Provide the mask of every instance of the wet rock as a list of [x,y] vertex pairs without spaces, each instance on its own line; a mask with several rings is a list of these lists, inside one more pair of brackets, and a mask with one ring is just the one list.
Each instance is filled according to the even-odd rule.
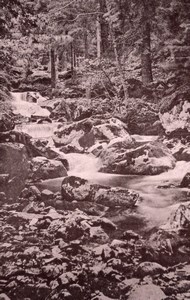
[[96,192],[94,196],[94,201],[97,203],[110,207],[115,208],[117,205],[117,207],[130,208],[134,207],[138,200],[140,199],[138,194],[132,191],[126,189],[115,187],[109,188],[111,187],[98,186],[94,188],[96,188]]
[[21,144],[15,143],[0,143],[0,173],[3,174],[9,174],[9,180],[4,182],[4,183],[0,188],[0,192],[4,192],[7,196],[7,197],[11,197],[15,199],[20,193],[24,186],[29,173],[29,167],[30,165],[28,161],[29,160],[25,146]]
[[128,300],[148,300],[162,300],[166,298],[166,296],[162,290],[161,289],[161,288],[153,284],[149,284],[145,285],[142,285],[135,288],[130,294],[128,298]]
[[0,132],[4,132],[12,130],[14,127],[14,123],[10,115],[9,115],[5,113],[0,113]]
[[98,227],[91,227],[90,230],[90,239],[94,241],[104,242],[109,240],[109,237],[101,227],[100,226]]
[[131,230],[128,230],[124,232],[122,236],[123,239],[126,240],[132,240],[130,239],[135,240],[139,240],[140,238],[140,236],[138,234]]
[[55,196],[54,193],[47,189],[46,189],[42,191],[41,195],[42,201],[52,200]]
[[39,189],[35,186],[31,185],[32,186],[27,187],[22,190],[20,195],[18,196],[21,198],[26,198],[28,199],[32,197],[34,201],[35,200],[40,200],[41,198],[41,193]]
[[83,293],[82,287],[78,284],[71,284],[68,289],[74,299],[79,299],[79,300],[81,299],[82,300],[84,296]]
[[159,274],[163,274],[166,270],[166,268],[157,263],[153,262],[142,262],[137,268],[137,275],[138,277],[142,277],[142,278],[149,275],[152,276]]
[[7,199],[6,194],[4,192],[0,192],[0,202],[5,203]]
[[71,176],[70,176],[63,179],[62,184],[61,192],[63,199],[65,199],[67,201],[71,201],[75,200],[80,201],[91,201],[92,203],[93,199],[91,197],[92,193],[93,193],[91,185],[88,182],[88,181],[79,177]]
[[184,89],[185,88],[181,86],[182,90],[181,91],[179,87],[177,92],[176,90],[171,96],[169,100],[164,102],[164,105],[161,109],[160,118],[162,125],[167,133],[173,136],[185,136],[189,135],[190,129],[190,115],[189,111],[190,107],[190,104],[187,99],[188,99],[189,95],[186,94],[189,94],[188,88]]
[[85,201],[94,202],[106,206],[113,207],[118,206],[129,207],[133,207],[139,199],[139,195],[134,192],[122,188],[101,186],[102,185],[90,184],[87,180],[77,177],[73,176],[70,176],[63,179],[61,193],[64,200],[71,201],[75,200],[80,201]]
[[[55,133],[55,137],[53,138],[56,146],[65,146],[70,145],[68,146],[72,147],[76,148],[78,152],[82,152],[83,151],[83,147],[80,145],[79,140],[83,135],[89,133],[92,127],[92,122],[88,119],[87,119],[80,121],[76,122],[66,125],[60,126],[56,132]],[[90,139],[89,138],[89,140],[88,142],[90,147],[91,143]],[[92,143],[93,145],[93,140]]]
[[80,121],[67,125],[62,126],[56,131],[54,141],[56,145],[61,146],[67,146],[77,149],[77,152],[81,153],[85,149],[91,148],[92,152],[92,146],[104,142],[109,143],[112,139],[119,138],[125,138],[128,142],[132,142],[133,139],[129,135],[125,124],[119,120],[115,118],[110,118],[96,125],[95,120],[91,119],[87,119]]
[[122,292],[126,293],[135,288],[139,283],[140,279],[136,278],[132,278],[130,279],[126,279],[120,283],[120,287],[122,291]]
[[181,161],[185,161],[189,162],[190,160],[190,146],[188,141],[188,137],[181,138],[181,141],[180,138],[176,137],[177,138],[172,138],[168,140],[164,140],[164,142],[167,146],[170,150],[171,149],[173,156],[177,159],[175,160]]
[[190,227],[190,203],[186,203],[188,204],[181,204],[177,209],[177,210],[172,213],[167,223],[161,227],[165,230],[178,230],[183,229],[188,230]]
[[159,174],[175,167],[175,160],[170,151],[165,145],[158,141],[148,143],[140,144],[139,143],[133,144],[129,144],[124,140],[122,141],[112,141],[105,150],[102,151],[100,157],[103,163],[103,167],[101,167],[100,171],[111,173],[122,174],[154,175]]
[[[118,114],[120,115],[120,119],[124,121],[128,126],[128,129],[130,134],[151,135],[160,135],[164,132],[163,127],[159,119],[158,112],[158,106],[154,103],[153,103],[151,98],[151,104],[145,100],[144,102],[142,99],[142,95],[141,93],[140,99],[132,99],[132,101],[128,103],[127,107],[124,107],[122,113]],[[134,92],[136,93],[137,92],[134,88]],[[151,87],[150,90],[151,92]]]
[[186,174],[182,180],[180,186],[183,187],[190,187],[190,172],[186,173]]
[[96,295],[92,295],[92,296],[91,300],[118,300],[115,298],[111,298],[106,296],[102,293],[101,292],[97,292]]
[[67,289],[62,290],[59,294],[59,297],[62,297],[59,299],[72,300],[73,300],[73,297],[72,296]]
[[189,292],[190,290],[190,281],[188,280],[184,280],[180,281],[177,285],[178,291],[181,293]]
[[60,276],[59,275],[59,280],[62,286],[68,286],[70,284],[74,283],[77,279],[76,275],[71,272],[67,272],[65,273]]
[[11,300],[6,294],[2,293],[1,295],[0,293],[0,300]]
[[61,162],[56,160],[50,160],[44,157],[36,157],[32,159],[31,166],[31,171],[30,178],[35,181],[42,179],[42,180],[54,178],[67,176],[67,172],[65,168]]

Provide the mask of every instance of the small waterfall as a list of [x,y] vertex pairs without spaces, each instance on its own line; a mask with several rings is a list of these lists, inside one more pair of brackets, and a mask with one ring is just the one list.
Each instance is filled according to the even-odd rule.
[[73,175],[82,177],[87,179],[91,179],[95,177],[95,175],[100,174],[98,171],[101,166],[101,162],[100,159],[92,155],[87,154],[69,153],[71,154],[66,154],[65,157],[68,160],[70,168],[69,175]]
[[26,92],[22,93],[18,93],[20,92],[16,93],[12,93],[12,97],[14,101],[13,103],[14,109],[14,113],[16,114],[20,114],[25,117],[29,117],[33,116],[38,117],[49,117],[50,113],[46,108],[41,108],[40,104],[28,102],[26,100],[27,94]]
[[18,131],[28,134],[32,137],[37,139],[42,138],[48,138],[52,137],[54,133],[57,129],[59,123],[57,122],[53,122],[55,123],[41,124],[28,124],[16,125],[15,129]]

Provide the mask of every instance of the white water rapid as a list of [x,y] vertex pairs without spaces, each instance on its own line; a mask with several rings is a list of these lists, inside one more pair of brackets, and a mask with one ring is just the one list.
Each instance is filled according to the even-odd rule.
[[[32,117],[32,116],[36,118],[36,120],[39,118],[47,117],[51,114],[50,113],[47,108],[42,108],[39,103],[41,103],[44,98],[40,96],[36,103],[31,102],[27,102],[27,92],[22,92],[24,93],[12,93],[13,100],[13,110],[15,114],[19,114],[23,116],[28,118]],[[18,131],[28,134],[34,138],[39,139],[51,139],[55,131],[60,123],[56,122],[52,122],[54,123],[48,123],[42,124],[32,123],[22,124],[16,125],[15,129]]]
[[25,117],[29,117],[33,116],[38,117],[47,117],[51,114],[50,113],[46,108],[42,108],[38,103],[28,102],[27,101],[27,92],[22,93],[16,92],[11,94],[14,101],[13,103],[14,111],[15,114],[19,114]]
[[42,138],[50,138],[53,136],[54,132],[59,124],[58,122],[53,122],[55,123],[39,124],[35,124],[37,123],[32,124],[28,124],[16,125],[15,129],[18,131],[28,134],[34,138],[37,139]]
[[[100,173],[98,170],[101,165],[101,161],[93,156],[85,154],[76,154],[72,153],[66,155],[70,165],[70,170],[67,175],[74,175],[89,180],[90,182],[109,186],[117,186],[131,189],[139,193],[143,200],[138,204],[137,211],[147,222],[147,227],[150,228],[162,225],[166,222],[172,212],[177,209],[178,206],[185,201],[186,189],[176,188],[177,187],[169,188],[159,188],[159,186],[163,186],[169,184],[179,184],[190,166],[190,162],[177,162],[176,166],[174,169],[159,175],[149,176],[121,175]],[[44,187],[51,189],[54,191],[60,190],[61,184],[63,178],[58,178],[56,179],[48,180],[43,183]]]

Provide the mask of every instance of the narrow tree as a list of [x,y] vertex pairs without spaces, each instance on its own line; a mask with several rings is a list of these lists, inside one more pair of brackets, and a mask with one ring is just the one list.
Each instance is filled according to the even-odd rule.
[[154,0],[143,0],[142,3],[142,38],[141,55],[142,81],[145,86],[153,81],[152,67],[151,40],[151,25],[155,16],[155,6],[156,4]]
[[151,31],[150,24],[147,20],[145,23],[144,21],[142,32],[142,40],[141,59],[141,63],[142,77],[142,81],[145,86],[153,81],[152,68],[151,49]]
[[124,98],[126,102],[129,96],[128,93],[128,88],[125,80],[125,76],[123,68],[121,63],[120,58],[117,47],[117,43],[114,29],[113,24],[113,19],[115,19],[115,15],[112,13],[112,9],[111,4],[109,1],[110,0],[106,0],[106,4],[108,13],[108,17],[109,31],[113,47],[116,62],[116,66],[120,77],[120,81],[123,88],[124,94]]
[[50,54],[51,70],[51,85],[52,89],[56,88],[56,63],[55,52],[55,48],[52,46],[51,45]]

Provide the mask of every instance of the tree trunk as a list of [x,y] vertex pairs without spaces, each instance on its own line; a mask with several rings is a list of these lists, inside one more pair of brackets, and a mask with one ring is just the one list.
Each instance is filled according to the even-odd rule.
[[151,31],[149,22],[145,22],[143,30],[142,46],[141,59],[142,77],[142,81],[145,86],[153,81],[152,69],[151,52],[151,42],[150,31]]
[[101,29],[100,22],[100,18],[101,17],[97,16],[96,25],[97,41],[97,58],[100,59],[101,57]]
[[88,33],[86,28],[83,30],[85,30],[84,33],[84,50],[85,54],[84,52],[85,58],[86,60],[89,56],[89,50],[88,37]]
[[55,49],[52,47],[50,51],[51,65],[51,85],[52,89],[56,88],[56,64],[55,53]]
[[106,1],[104,0],[99,0],[100,19],[100,24],[101,32],[100,30],[101,38],[101,52],[103,56],[105,55],[108,49],[109,45],[108,40],[109,32],[109,28],[108,24],[103,16],[103,13],[106,13]]
[[[113,47],[116,63],[117,68],[119,75],[121,84],[123,88],[124,93],[124,97],[125,103],[129,97],[128,92],[128,87],[125,80],[125,74],[124,74],[120,59],[117,48],[117,44],[113,27],[112,23],[111,18],[109,18],[109,22],[108,20],[110,35]],[[107,0],[106,3],[107,9],[110,14],[111,14],[111,12],[109,4],[109,0]]]
[[71,43],[70,49],[71,53],[70,51],[71,65],[71,71],[73,75],[74,67],[74,55],[73,51],[74,53],[73,43]]

